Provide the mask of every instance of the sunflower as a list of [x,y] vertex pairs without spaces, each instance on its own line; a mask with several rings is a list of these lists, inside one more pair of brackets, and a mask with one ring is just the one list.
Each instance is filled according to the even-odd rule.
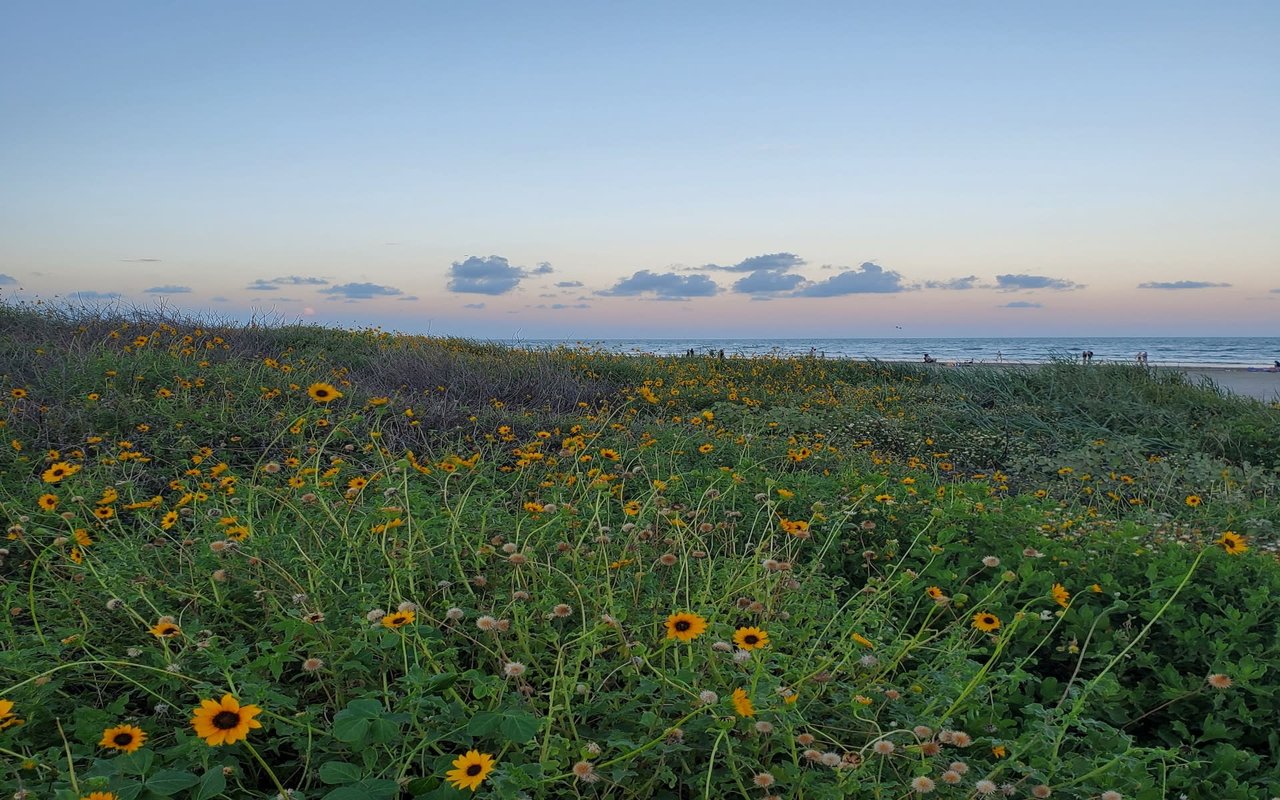
[[1002,624],[998,617],[988,612],[979,612],[974,615],[972,623],[973,627],[984,632],[992,632],[997,630]]
[[678,639],[683,642],[690,642],[706,631],[707,625],[706,620],[699,615],[687,612],[679,612],[670,615],[666,621],[667,639]]
[[765,648],[769,643],[769,638],[767,632],[757,627],[745,627],[736,629],[733,639],[735,643],[740,648],[747,651]]
[[381,618],[381,624],[385,627],[391,629],[397,629],[414,622],[416,615],[414,611],[410,610],[393,612]]
[[148,631],[158,638],[173,638],[181,634],[181,628],[170,619],[163,618],[150,628]]
[[23,399],[27,397],[28,393],[25,388],[16,387],[10,390],[10,396],[15,399]]
[[330,402],[335,399],[342,397],[342,393],[330,384],[322,382],[317,382],[310,385],[307,390],[308,395],[316,402],[322,404]]
[[42,479],[47,483],[57,483],[66,478],[77,473],[82,467],[64,461],[60,461],[53,464],[43,472]]
[[1202,502],[1201,496],[1194,495],[1187,495],[1185,499],[1185,504],[1189,507],[1194,508],[1200,506]]
[[170,510],[163,515],[160,525],[163,530],[168,530],[175,526],[179,519],[179,515],[177,511]]
[[216,746],[233,743],[246,738],[251,729],[262,727],[261,723],[252,718],[261,713],[261,708],[255,705],[240,705],[237,699],[230,694],[225,694],[220,701],[202,700],[200,706],[192,711],[194,715],[190,722],[197,736],[202,737],[209,746]]
[[1231,531],[1226,531],[1214,542],[1219,545],[1230,555],[1237,555],[1241,554],[1249,549],[1243,536]]
[[746,691],[741,688],[737,688],[733,691],[732,698],[732,703],[737,714],[743,717],[752,717],[755,713],[754,707]]
[[0,732],[12,726],[21,725],[24,721],[13,713],[14,706],[13,702],[8,700],[0,699]]
[[127,754],[138,750],[145,742],[147,735],[141,728],[131,725],[122,725],[111,727],[104,730],[99,746],[120,751]]
[[47,493],[40,496],[37,502],[40,508],[46,511],[55,511],[59,503],[59,499],[55,494]]
[[1064,608],[1068,607],[1071,594],[1061,583],[1054,583],[1051,589],[1051,596],[1056,603]]
[[465,754],[454,759],[452,763],[454,768],[446,773],[446,779],[455,789],[469,789],[474,792],[493,770],[495,762],[493,756],[476,750],[470,750]]

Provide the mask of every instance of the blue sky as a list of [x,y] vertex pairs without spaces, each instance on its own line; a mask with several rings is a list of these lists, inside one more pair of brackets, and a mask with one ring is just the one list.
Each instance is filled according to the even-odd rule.
[[241,318],[250,313],[482,337],[1194,334],[1275,335],[1280,308],[1280,4],[1270,3],[806,3],[486,4],[281,2],[10,3],[0,29],[0,293],[7,297],[167,304]]

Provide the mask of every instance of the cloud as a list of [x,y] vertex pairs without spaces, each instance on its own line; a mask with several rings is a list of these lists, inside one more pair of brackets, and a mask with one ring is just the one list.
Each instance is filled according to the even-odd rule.
[[[495,256],[484,258],[471,256],[460,262],[453,262],[450,268],[450,279],[447,287],[450,292],[481,294],[495,296],[505,294],[515,289],[523,278],[530,274],[526,270],[509,264],[506,258]],[[549,272],[551,266],[546,265]]]
[[1013,301],[998,307],[1005,308],[1017,309],[1026,308],[1043,308],[1042,304],[1034,302],[1024,301]]
[[978,277],[974,275],[964,277],[951,279],[943,281],[926,281],[923,285],[924,288],[932,289],[955,290],[968,290],[977,288]]
[[1184,289],[1224,288],[1232,286],[1228,283],[1223,283],[1202,281],[1180,280],[1182,281],[1164,282],[1157,281],[1151,282],[1146,282],[1139,284],[1137,288],[1146,289],[1179,290]]
[[1275,293],[1280,294],[1280,288],[1274,288],[1268,291],[1270,291],[1270,293]]
[[407,295],[402,297],[397,298],[397,302],[411,302],[418,301],[420,297],[411,295]]
[[708,264],[697,269],[703,270],[738,272],[755,272],[759,271],[784,272],[806,264],[805,260],[794,254],[785,252],[780,253],[764,254],[747,258],[735,265],[727,266]]
[[534,308],[543,309],[559,310],[570,309],[585,309],[590,308],[590,305],[585,303],[570,304],[560,303],[553,304],[539,304]]
[[229,298],[222,296],[215,296],[210,298],[211,302],[220,303],[224,303],[229,302]]
[[464,305],[463,308],[474,309],[484,309],[486,305],[483,301],[479,303],[469,303]]
[[76,301],[105,301],[119,299],[122,295],[117,292],[108,292],[106,293],[88,290],[69,293],[68,297]]
[[631,277],[620,280],[610,289],[597,292],[595,294],[606,296],[635,296],[652,293],[657,299],[672,300],[680,300],[692,297],[705,297],[715,295],[719,290],[718,285],[705,275],[680,275],[676,273],[657,273],[647,270],[642,270],[634,273]]
[[133,258],[129,259],[121,259],[122,262],[131,263],[152,263],[161,262],[161,259],[153,258]]
[[865,262],[856,270],[847,269],[823,281],[806,286],[795,293],[796,296],[817,297],[828,297],[864,293],[895,293],[905,291],[900,274],[895,271],[886,271],[880,266],[870,262]]
[[996,288],[1003,291],[1013,291],[1037,289],[1068,290],[1086,288],[1082,285],[1065,279],[1057,279],[1049,277],[1024,274],[1007,274],[996,276]]
[[535,269],[531,270],[531,274],[540,275],[551,274],[554,270],[551,264],[547,262],[540,262]]
[[397,288],[370,283],[348,283],[334,286],[322,290],[318,293],[334,296],[334,299],[344,298],[350,301],[371,299],[377,297],[402,296],[403,292]]
[[285,276],[271,279],[270,283],[281,285],[326,285],[331,282],[326,279],[315,277],[291,276]]
[[740,293],[757,294],[764,294],[791,291],[805,281],[801,275],[765,270],[759,270],[740,279],[733,284],[732,291]]
[[178,294],[189,293],[193,290],[189,287],[174,285],[162,285],[145,289],[144,292],[150,294]]
[[13,278],[13,277],[6,274],[0,274],[0,285],[12,285],[18,283],[17,279]]
[[580,281],[562,281],[555,284],[554,285],[559,288],[573,288],[582,287],[584,284]]
[[311,286],[328,285],[330,281],[322,278],[298,276],[294,275],[267,279],[257,279],[245,289],[252,291],[277,291],[279,286]]

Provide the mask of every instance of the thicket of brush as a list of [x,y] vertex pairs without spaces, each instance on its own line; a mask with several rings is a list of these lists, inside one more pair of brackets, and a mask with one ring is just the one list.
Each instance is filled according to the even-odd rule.
[[1280,794],[1277,679],[1280,650],[1280,570],[1275,562],[1280,484],[1280,410],[1133,366],[1052,364],[1033,368],[965,369],[801,359],[719,359],[622,356],[584,349],[518,350],[477,342],[303,326],[216,324],[161,312],[0,306],[0,509],[7,532],[0,563],[0,790],[31,798],[223,797],[443,798],[475,791],[501,797],[939,797],[1250,798]]

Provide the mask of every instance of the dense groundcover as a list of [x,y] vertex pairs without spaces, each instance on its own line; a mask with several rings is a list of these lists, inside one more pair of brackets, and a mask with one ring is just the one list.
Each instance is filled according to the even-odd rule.
[[956,370],[817,360],[620,357],[586,349],[518,351],[476,342],[306,327],[231,326],[157,315],[0,307],[0,507],[7,532],[0,558],[0,790],[29,798],[441,798],[445,797],[806,798],[878,797],[1255,798],[1280,794],[1279,608],[1280,410],[1128,366],[1053,364],[1031,369]]

